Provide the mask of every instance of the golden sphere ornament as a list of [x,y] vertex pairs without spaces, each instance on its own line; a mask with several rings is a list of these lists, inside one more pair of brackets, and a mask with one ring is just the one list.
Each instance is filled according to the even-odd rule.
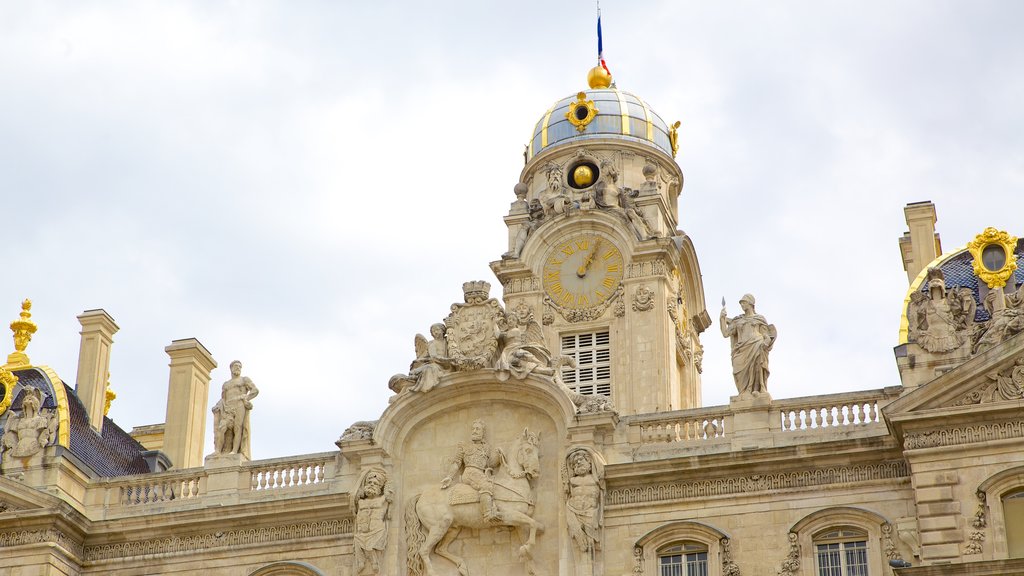
[[594,174],[592,169],[586,165],[580,165],[573,170],[573,180],[577,187],[581,188],[590,186],[594,180]]

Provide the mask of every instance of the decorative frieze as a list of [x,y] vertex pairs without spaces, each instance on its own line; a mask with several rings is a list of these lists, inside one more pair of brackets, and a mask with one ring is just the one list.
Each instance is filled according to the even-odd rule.
[[[85,547],[84,556],[87,561],[130,558],[145,555],[183,553],[189,553],[220,548],[272,543],[281,541],[328,536],[348,535],[352,533],[352,524],[350,519],[303,523],[254,529],[245,529],[183,537],[158,538],[138,541]],[[0,546],[4,545],[0,536]]]
[[667,265],[664,259],[653,260],[634,262],[627,266],[626,273],[626,278],[638,278],[643,277],[658,276],[666,274]]
[[917,449],[958,445],[1024,437],[1024,421],[1012,421],[1008,422],[955,427],[908,433],[904,440],[904,448],[908,450]]
[[541,290],[541,286],[540,279],[534,276],[524,278],[514,278],[504,283],[503,287],[505,295],[515,294],[538,291]]
[[610,490],[608,500],[609,506],[618,506],[720,496],[761,491],[773,491],[794,488],[901,478],[908,477],[910,473],[907,461],[897,460],[878,464],[834,467],[796,472],[761,475],[752,475],[691,482],[669,483]]
[[83,548],[81,544],[60,530],[52,528],[38,530],[28,530],[4,533],[0,534],[0,548],[33,544],[55,544],[63,548],[79,558],[83,558]]

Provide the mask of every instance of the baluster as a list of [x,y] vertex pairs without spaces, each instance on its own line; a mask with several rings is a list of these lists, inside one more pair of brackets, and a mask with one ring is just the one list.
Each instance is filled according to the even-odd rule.
[[265,469],[260,472],[261,476],[261,489],[267,489],[271,481],[270,476],[270,472]]

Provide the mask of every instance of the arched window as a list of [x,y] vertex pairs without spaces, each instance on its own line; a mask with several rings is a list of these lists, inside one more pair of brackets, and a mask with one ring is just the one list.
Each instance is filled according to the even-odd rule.
[[634,545],[634,564],[633,573],[645,576],[721,576],[723,562],[732,562],[728,546],[729,539],[728,535],[715,528],[697,522],[687,521],[680,521],[662,525],[640,538]]
[[1002,507],[1005,524],[1008,553],[1008,558],[1024,558],[1024,489],[1005,494],[1002,499]]
[[292,561],[282,561],[269,564],[251,573],[250,576],[324,576],[322,572],[312,565],[304,562]]
[[827,529],[814,535],[813,540],[815,559],[815,573],[819,576],[868,576],[868,535],[865,531],[851,527],[842,527],[834,529]]
[[704,544],[692,541],[685,541],[662,547],[657,551],[658,567],[658,576],[708,576],[708,547]]

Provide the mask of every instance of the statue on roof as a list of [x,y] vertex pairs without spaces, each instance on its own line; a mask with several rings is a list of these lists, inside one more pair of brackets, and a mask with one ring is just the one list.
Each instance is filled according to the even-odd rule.
[[944,274],[940,268],[930,268],[927,273],[927,295],[917,291],[911,295],[911,312],[908,316],[910,335],[922,348],[933,353],[943,353],[958,349],[968,338],[968,326],[973,327],[973,320],[968,321],[966,314],[972,310],[973,292],[969,301],[964,301],[964,296],[957,290],[952,290],[947,293]]
[[237,359],[230,363],[231,378],[223,384],[221,398],[212,409],[214,416],[214,436],[215,454],[240,454],[247,458],[251,458],[250,449],[250,414],[252,407],[251,401],[258,395],[259,391],[250,378],[241,375],[242,364]]
[[409,374],[395,374],[389,381],[389,387],[396,393],[401,393],[406,391],[417,392],[429,392],[438,384],[442,375],[449,371],[451,364],[448,357],[447,344],[445,338],[446,329],[444,324],[436,323],[431,326],[430,331],[432,339],[428,341],[423,335],[417,334],[414,339],[414,346],[417,356],[411,364]]
[[774,325],[768,323],[764,317],[755,313],[755,298],[750,294],[746,294],[739,301],[744,314],[732,318],[728,318],[724,298],[720,318],[720,323],[723,336],[731,340],[733,372],[736,386],[740,396],[757,396],[767,392],[766,382],[769,374],[768,363],[768,356],[777,338],[777,331]]
[[55,412],[51,409],[42,409],[43,397],[42,393],[38,388],[30,387],[25,390],[22,402],[22,408],[20,413],[12,413],[8,418],[5,430],[0,441],[0,449],[3,453],[3,459],[6,468],[8,458],[26,458],[35,455],[56,439],[58,422]]

